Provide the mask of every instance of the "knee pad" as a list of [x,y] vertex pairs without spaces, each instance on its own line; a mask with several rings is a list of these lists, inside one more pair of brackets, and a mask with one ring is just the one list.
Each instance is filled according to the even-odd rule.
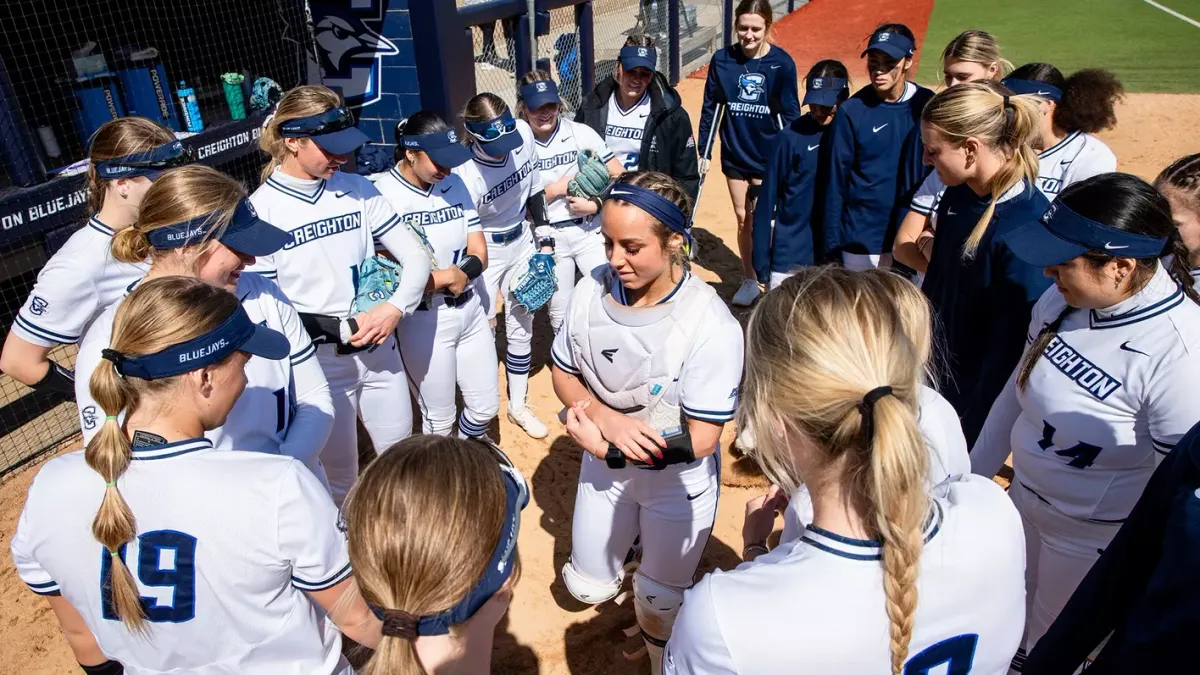
[[569,559],[562,568],[562,575],[564,583],[571,595],[581,602],[593,605],[605,602],[617,596],[620,591],[623,578],[619,577],[615,580],[608,583],[602,583],[585,576],[576,570]]
[[652,675],[660,675],[663,651],[671,633],[683,600],[683,589],[663,584],[644,575],[639,572],[633,574],[633,587],[635,602],[635,612],[650,659]]

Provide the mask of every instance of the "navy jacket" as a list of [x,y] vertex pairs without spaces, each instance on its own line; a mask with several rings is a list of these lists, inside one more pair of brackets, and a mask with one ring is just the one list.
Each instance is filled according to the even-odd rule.
[[1005,235],[1018,227],[1038,220],[1049,206],[1045,196],[1026,182],[1019,195],[999,203],[973,258],[964,260],[962,251],[965,243],[991,198],[979,197],[966,185],[948,187],[937,209],[937,225],[931,257],[922,289],[931,302],[947,371],[940,390],[960,416],[969,448],[974,443],[993,404],[1022,355],[1033,306],[1051,283],[1041,269],[1018,260],[1005,243]]
[[711,158],[712,145],[709,141],[717,106],[723,104],[727,107],[720,129],[722,167],[736,170],[746,174],[762,176],[779,132],[801,116],[795,63],[789,54],[778,46],[773,46],[762,59],[746,59],[739,44],[718,51],[710,61],[699,128],[702,158]]
[[932,167],[924,165],[923,160],[924,147],[919,121],[912,129],[902,145],[900,164],[898,172],[896,191],[897,195],[888,227],[889,235],[884,249],[890,251],[894,243],[894,236],[903,220],[909,212],[913,196],[932,170]]
[[815,265],[817,252],[821,250],[818,219],[814,218],[814,196],[817,192],[820,145],[831,127],[819,125],[810,115],[804,115],[779,134],[771,159],[767,166],[754,214],[753,235],[753,264],[759,281],[768,284],[771,272],[786,273],[798,267]]
[[1110,631],[1114,634],[1086,672],[1090,675],[1113,675],[1129,673],[1167,673],[1195,671],[1196,642],[1200,632],[1200,423],[1187,433],[1156,469],[1130,516],[1079,586],[1053,624],[1030,653],[1023,666],[1024,675],[1070,675]]
[[870,85],[860,90],[840,106],[828,139],[827,165],[828,185],[824,191],[823,226],[827,258],[838,259],[841,251],[863,254],[880,254],[888,251],[885,243],[889,238],[889,228],[897,196],[897,178],[900,171],[902,146],[912,129],[919,121],[922,109],[934,93],[920,86],[908,101],[890,103],[881,100]]

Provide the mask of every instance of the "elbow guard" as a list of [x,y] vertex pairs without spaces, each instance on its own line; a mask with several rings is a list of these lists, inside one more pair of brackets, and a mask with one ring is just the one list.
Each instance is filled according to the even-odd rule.
[[458,265],[459,269],[463,271],[469,280],[473,280],[480,276],[484,269],[481,261],[476,255],[467,255],[459,261]]
[[545,196],[544,192],[537,192],[530,197],[527,201],[527,211],[530,220],[536,228],[549,225],[547,213]]
[[87,675],[123,675],[124,671],[122,663],[112,660],[108,660],[101,664],[94,666],[87,666],[80,664],[80,666]]
[[74,399],[75,392],[75,380],[73,372],[56,363],[51,361],[46,374],[41,380],[30,387],[38,393],[48,393],[52,392],[66,395]]

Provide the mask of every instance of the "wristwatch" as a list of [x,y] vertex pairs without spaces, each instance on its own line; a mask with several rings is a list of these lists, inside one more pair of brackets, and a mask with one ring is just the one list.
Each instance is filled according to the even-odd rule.
[[544,247],[548,247],[554,250],[555,244],[555,239],[550,236],[542,236],[537,238],[537,246],[539,250]]
[[625,455],[615,446],[610,443],[605,458],[606,465],[611,469],[621,469],[626,468],[627,462]]

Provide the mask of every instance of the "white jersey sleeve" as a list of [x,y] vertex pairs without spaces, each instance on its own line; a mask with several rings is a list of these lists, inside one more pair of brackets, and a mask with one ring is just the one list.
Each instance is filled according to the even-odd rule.
[[1200,354],[1192,352],[1155,376],[1148,384],[1143,405],[1150,438],[1155,451],[1154,458],[1156,466],[1171,451],[1182,437],[1197,421],[1198,407],[1193,394],[1196,382],[1200,382]]
[[722,301],[718,299],[712,303],[702,328],[703,332],[691,351],[680,375],[680,406],[684,414],[692,419],[719,424],[731,421],[736,413],[742,376],[744,352],[744,339],[740,325]]
[[288,339],[291,346],[289,361],[292,373],[295,402],[279,452],[301,462],[320,479],[325,475],[318,458],[332,429],[334,410],[328,382],[316,356],[316,348],[300,320],[297,312],[275,283],[264,279],[269,301],[273,301],[282,325],[281,330]]
[[281,482],[279,496],[279,514],[277,524],[279,552],[282,560],[290,561],[292,572],[292,583],[296,588],[308,592],[325,590],[349,578],[351,574],[346,537],[340,528],[338,511],[325,488],[307,471],[294,463]]
[[75,363],[75,394],[82,435],[82,442],[86,446],[99,430],[99,426],[104,422],[104,414],[92,396],[90,390],[90,380],[93,373],[103,363],[104,367],[112,367],[111,363],[102,361],[101,352],[110,345],[114,314],[120,303],[119,299],[97,316],[80,342]]
[[393,209],[386,198],[373,185],[368,183],[365,213],[370,224],[372,236],[384,246],[402,266],[401,276],[396,290],[388,302],[407,315],[413,312],[422,299],[427,281],[432,270],[431,261],[411,230]]
[[724,642],[723,632],[720,627],[724,617],[716,611],[711,594],[711,577],[707,576],[685,592],[685,597],[663,656],[662,669],[663,675],[688,675],[702,673],[706,675],[737,675],[738,671]]
[[34,550],[35,544],[32,537],[33,527],[28,509],[23,509],[20,516],[17,527],[10,544],[10,550],[17,573],[21,580],[36,594],[46,596],[53,596],[62,595],[57,581],[52,576],[34,557]]
[[129,264],[116,261],[111,255],[111,243],[115,232],[94,218],[72,235],[63,246],[50,258],[39,273],[33,289],[15,318],[11,330],[25,341],[43,347],[77,343],[100,312],[125,294],[129,285],[142,277],[148,268],[147,264]]
[[931,171],[919,187],[912,199],[910,205],[911,210],[927,216],[932,215],[946,187],[940,179],[936,171]]
[[1066,165],[1063,175],[1063,188],[1072,184],[1100,174],[1113,172],[1117,171],[1117,158],[1110,148],[1101,140],[1089,134],[1083,134],[1084,142],[1074,159]]

